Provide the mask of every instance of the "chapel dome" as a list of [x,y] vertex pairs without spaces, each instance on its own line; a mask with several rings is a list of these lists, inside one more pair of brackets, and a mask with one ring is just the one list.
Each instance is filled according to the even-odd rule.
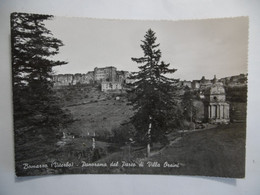
[[214,84],[213,84],[209,91],[209,94],[212,95],[216,95],[225,94],[225,90],[223,84],[219,82]]

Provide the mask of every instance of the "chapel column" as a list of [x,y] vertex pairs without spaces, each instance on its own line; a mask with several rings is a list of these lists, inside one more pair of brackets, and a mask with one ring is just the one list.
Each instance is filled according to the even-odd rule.
[[211,105],[209,105],[208,108],[208,118],[211,118]]
[[219,117],[219,105],[217,103],[216,108],[216,119],[220,118]]

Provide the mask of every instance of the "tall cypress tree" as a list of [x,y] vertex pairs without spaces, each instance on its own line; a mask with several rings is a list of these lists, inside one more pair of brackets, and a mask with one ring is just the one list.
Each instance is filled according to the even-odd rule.
[[148,137],[148,143],[157,141],[164,142],[165,140],[165,133],[173,128],[177,119],[176,112],[176,102],[174,98],[178,80],[166,77],[165,74],[174,73],[177,69],[170,69],[168,64],[162,61],[161,60],[161,51],[157,48],[160,46],[156,42],[155,32],[149,29],[144,37],[145,38],[140,45],[144,53],[144,56],[139,58],[132,58],[133,61],[138,63],[140,71],[133,73],[132,79],[136,81],[131,85],[131,89],[129,92],[134,97],[130,100],[136,113],[131,119],[137,131],[138,137],[144,140]]
[[14,110],[14,127],[16,132],[22,135],[31,131],[27,130],[32,129],[34,133],[36,131],[44,128],[47,134],[56,133],[52,130],[63,123],[64,113],[59,106],[53,90],[52,75],[52,69],[54,66],[66,64],[68,62],[51,60],[51,56],[59,53],[59,47],[63,46],[62,41],[53,37],[51,31],[46,28],[44,22],[53,18],[53,16],[49,15],[29,14],[23,13],[13,13],[11,16],[11,33],[12,55],[13,94]]

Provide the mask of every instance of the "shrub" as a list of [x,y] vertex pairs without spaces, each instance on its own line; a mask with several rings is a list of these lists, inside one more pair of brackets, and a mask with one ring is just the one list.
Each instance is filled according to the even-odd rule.
[[126,123],[128,124],[124,124],[116,128],[113,128],[112,131],[112,140],[113,142],[123,144],[121,143],[129,142],[130,137],[131,138],[133,139],[135,136],[135,130],[134,126],[130,123]]
[[103,141],[110,141],[111,137],[112,136],[110,132],[106,130],[99,130],[96,134],[96,135],[98,138],[98,140]]

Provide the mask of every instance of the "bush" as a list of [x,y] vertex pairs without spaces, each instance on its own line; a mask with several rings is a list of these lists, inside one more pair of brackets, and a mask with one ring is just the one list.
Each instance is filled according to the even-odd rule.
[[110,141],[110,140],[112,136],[112,135],[109,131],[105,130],[101,130],[96,133],[96,137],[98,137],[98,140],[103,141]]
[[135,136],[135,130],[134,126],[130,123],[126,123],[128,124],[124,124],[116,128],[113,128],[112,131],[112,141],[116,143],[122,144],[126,142],[129,142],[130,137],[131,138],[133,139]]
[[247,102],[247,86],[235,86],[233,87],[227,87],[225,88],[226,92],[226,97],[227,101],[234,102]]

